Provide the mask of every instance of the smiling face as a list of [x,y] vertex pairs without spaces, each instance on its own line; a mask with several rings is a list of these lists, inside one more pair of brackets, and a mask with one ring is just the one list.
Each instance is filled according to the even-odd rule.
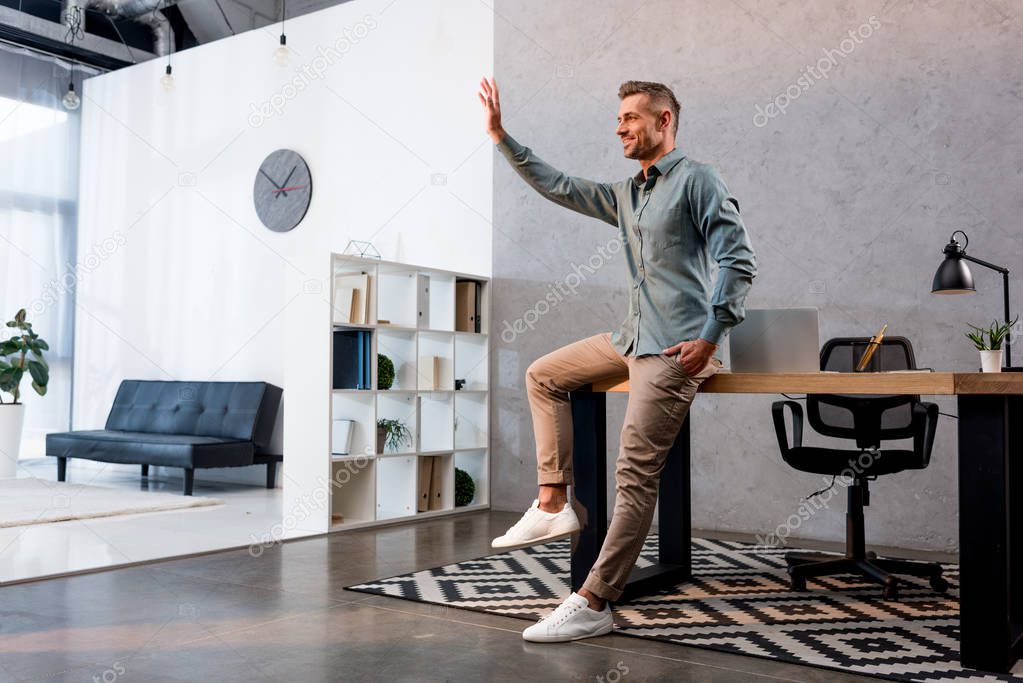
[[623,153],[626,158],[642,160],[658,156],[666,143],[670,146],[674,138],[673,124],[670,111],[663,107],[657,107],[648,93],[637,93],[623,98],[620,103],[616,133],[623,144]]

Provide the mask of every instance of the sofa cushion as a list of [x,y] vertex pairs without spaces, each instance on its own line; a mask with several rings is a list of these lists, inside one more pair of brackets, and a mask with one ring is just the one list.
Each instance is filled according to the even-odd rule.
[[282,393],[280,388],[264,382],[193,382],[138,380],[125,380],[120,385],[106,423],[106,430],[170,434],[184,434],[253,441],[257,449],[265,448],[269,444]]
[[51,456],[76,457],[115,463],[142,464],[191,468],[240,466],[253,464],[254,447],[250,441],[205,436],[110,430],[83,430],[70,432],[48,434],[46,438],[46,453]]

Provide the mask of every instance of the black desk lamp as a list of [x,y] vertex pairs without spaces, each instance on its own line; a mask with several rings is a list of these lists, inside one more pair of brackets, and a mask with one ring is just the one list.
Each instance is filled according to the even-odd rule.
[[[1001,273],[1003,280],[1004,319],[1006,324],[1010,324],[1010,309],[1009,300],[1008,269],[967,255],[965,250],[968,243],[968,237],[965,232],[958,230],[951,235],[949,243],[943,249],[944,259],[935,273],[931,291],[935,294],[959,294],[974,293],[975,289],[972,274],[968,266],[964,261],[970,261]],[[1023,371],[1023,368],[1012,368],[1010,334],[1005,337],[1004,345],[1005,351],[1004,370]],[[955,234],[962,234],[965,242],[962,246],[955,238]]]

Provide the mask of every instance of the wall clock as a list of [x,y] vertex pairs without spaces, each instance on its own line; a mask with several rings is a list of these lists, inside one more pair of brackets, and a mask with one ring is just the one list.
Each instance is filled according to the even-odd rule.
[[309,169],[303,158],[295,151],[284,149],[272,152],[262,163],[256,174],[253,191],[254,206],[257,214],[264,225],[269,229],[276,232],[288,232],[297,226],[304,217],[310,205],[312,189],[312,181]]

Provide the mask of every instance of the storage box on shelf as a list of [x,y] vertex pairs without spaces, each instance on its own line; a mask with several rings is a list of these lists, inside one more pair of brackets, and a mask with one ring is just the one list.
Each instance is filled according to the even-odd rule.
[[[331,530],[483,508],[489,504],[489,281],[485,278],[364,258],[333,255],[332,304],[335,348],[331,356],[335,387],[331,403],[332,428],[336,431],[332,444]],[[456,468],[465,471],[473,483],[474,495],[468,505],[456,506]],[[394,439],[380,447],[377,426],[383,420],[399,422],[411,437]],[[368,377],[368,386],[363,389],[362,377]]]

